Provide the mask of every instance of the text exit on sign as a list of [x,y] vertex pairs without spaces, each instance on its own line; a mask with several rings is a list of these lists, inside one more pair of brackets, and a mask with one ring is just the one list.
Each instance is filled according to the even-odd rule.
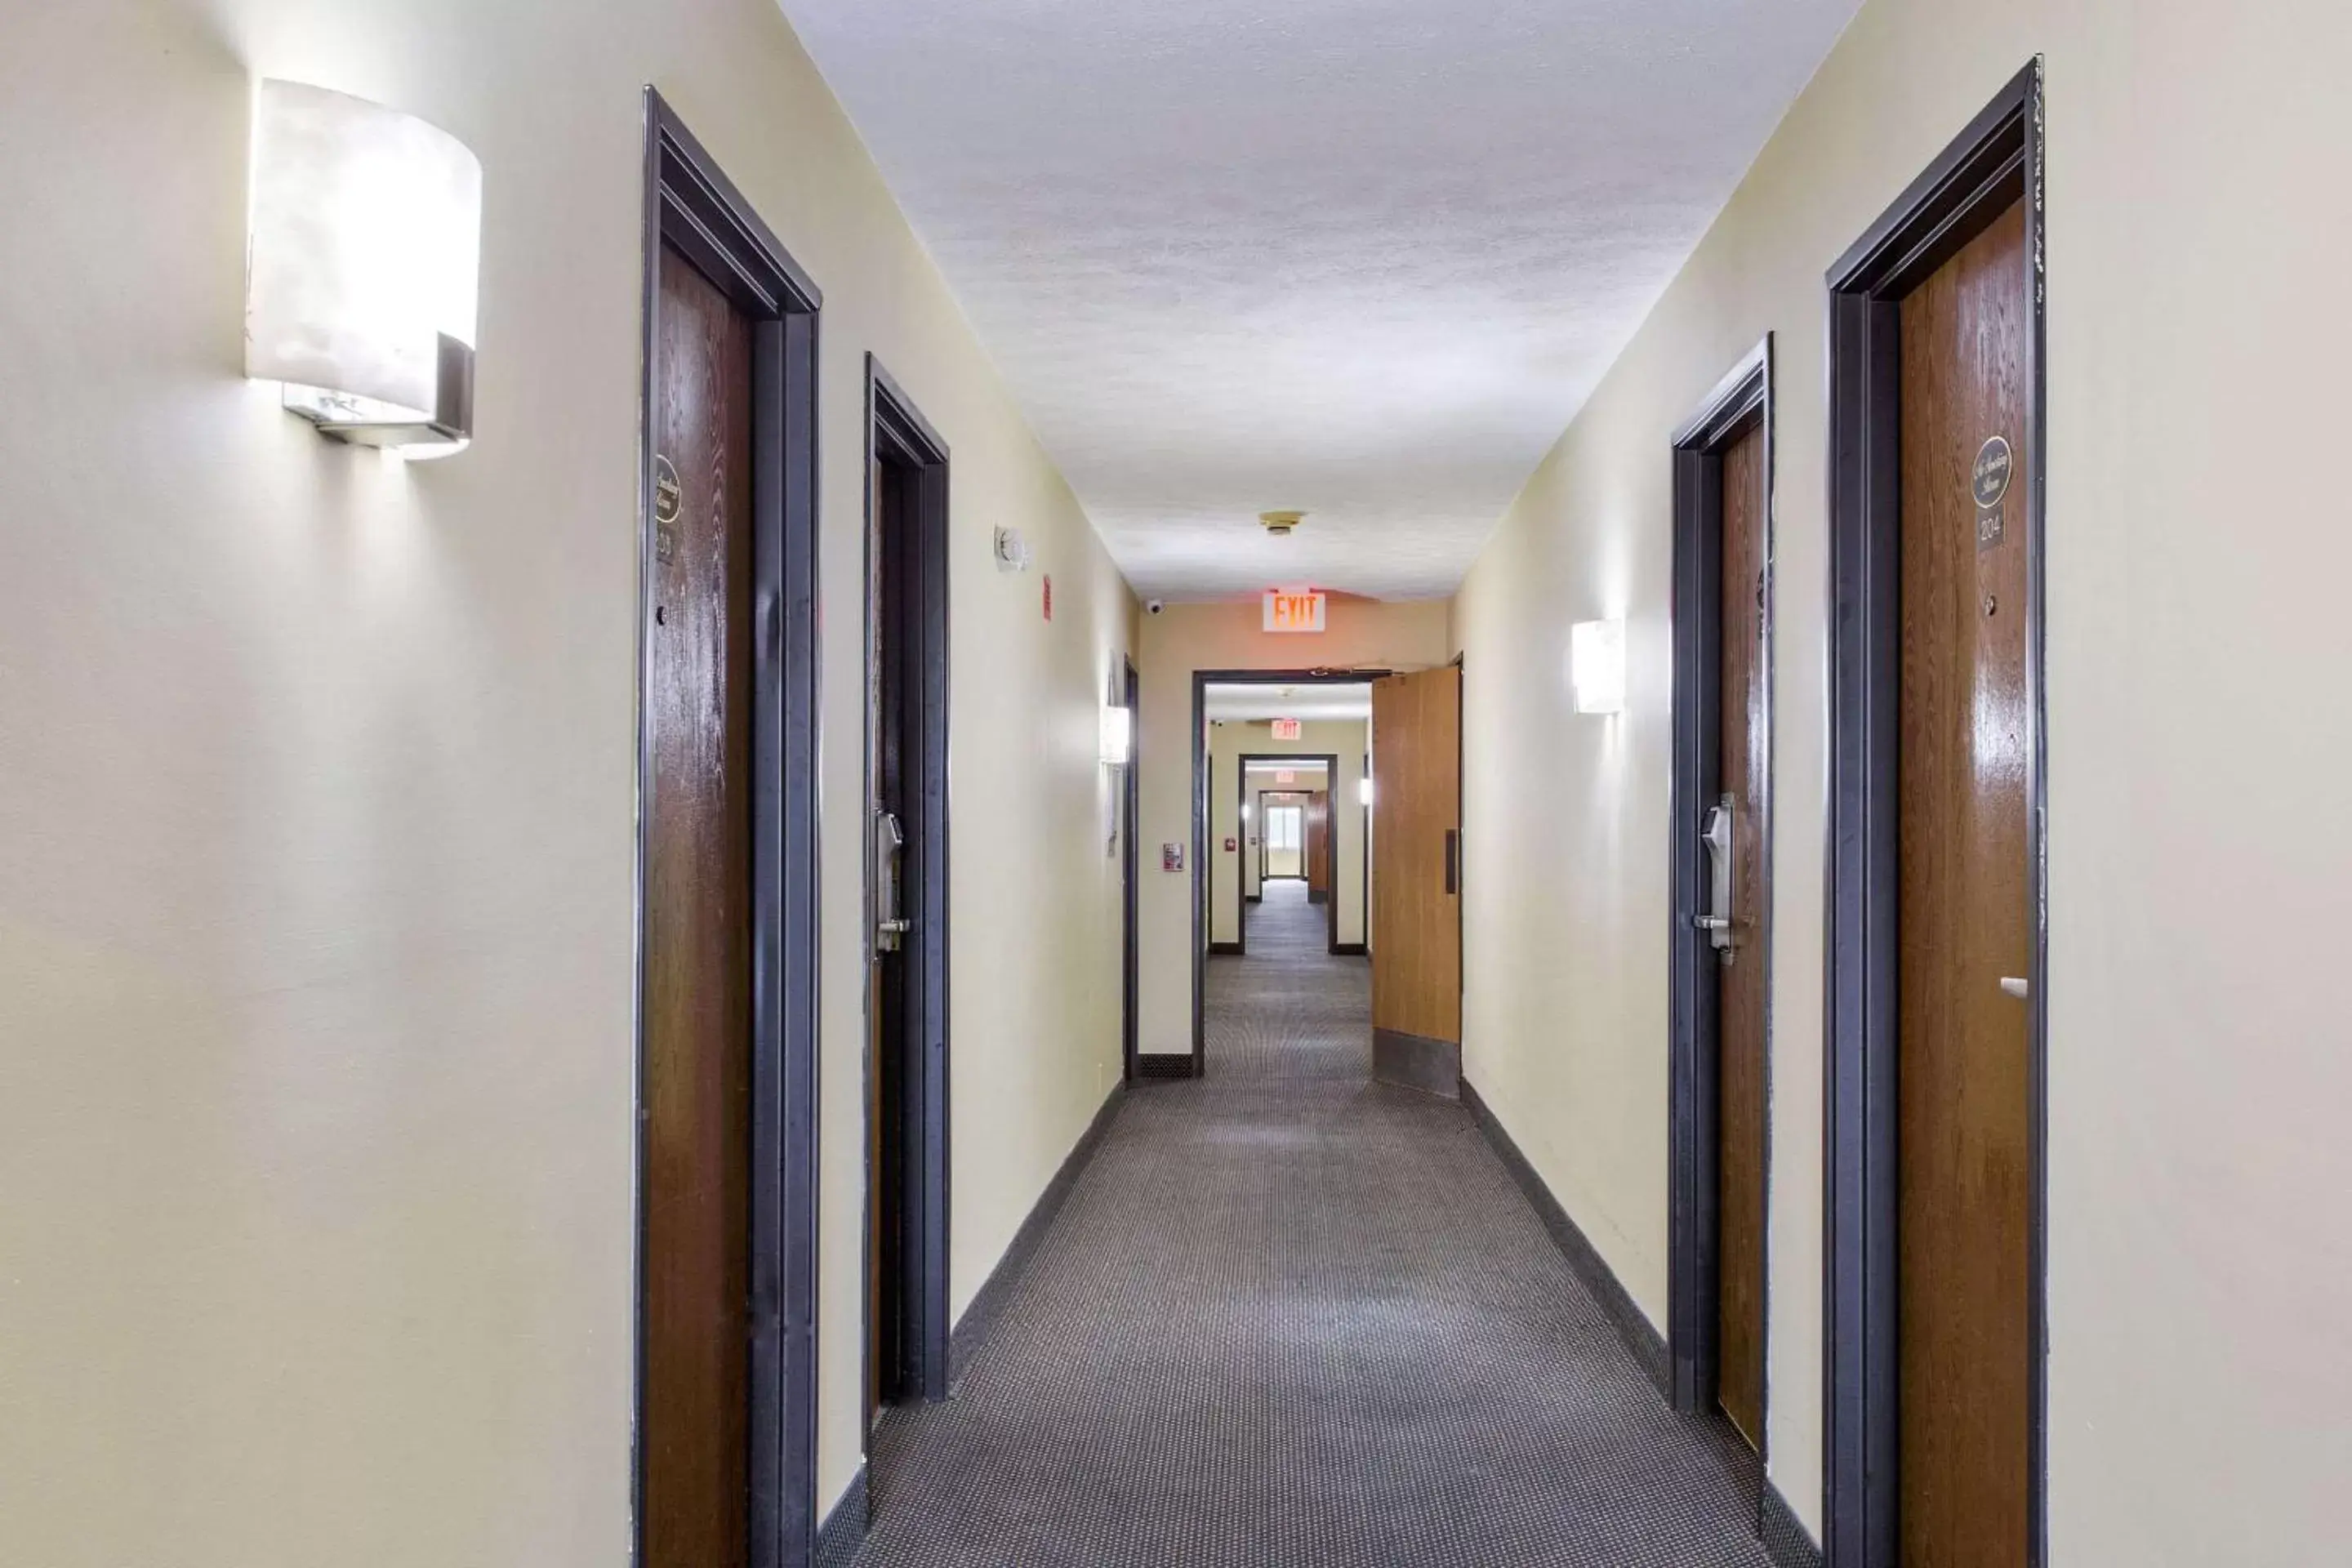
[[1264,596],[1264,630],[1269,633],[1322,633],[1326,628],[1327,597],[1323,592],[1306,590],[1268,590]]

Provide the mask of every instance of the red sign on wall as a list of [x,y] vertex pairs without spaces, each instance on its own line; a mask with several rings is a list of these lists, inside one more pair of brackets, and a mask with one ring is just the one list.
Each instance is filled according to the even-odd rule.
[[1276,784],[1286,785],[1296,784],[1297,775],[1294,770],[1276,770]]
[[1302,738],[1302,721],[1295,719],[1276,719],[1272,721],[1272,738],[1276,741],[1296,742]]
[[1264,630],[1269,633],[1319,634],[1326,629],[1327,596],[1320,591],[1297,589],[1293,590],[1268,590],[1263,595]]

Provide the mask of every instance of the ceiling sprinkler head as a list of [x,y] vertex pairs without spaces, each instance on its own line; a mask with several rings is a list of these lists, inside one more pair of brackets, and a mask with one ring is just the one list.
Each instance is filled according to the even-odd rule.
[[1298,527],[1307,513],[1296,510],[1276,510],[1260,513],[1260,521],[1271,536],[1286,537]]

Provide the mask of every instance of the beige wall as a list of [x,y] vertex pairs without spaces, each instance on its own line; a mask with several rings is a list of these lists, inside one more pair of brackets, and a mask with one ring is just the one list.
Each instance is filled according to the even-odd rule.
[[[1444,601],[1379,602],[1335,597],[1328,604],[1326,633],[1315,636],[1265,634],[1259,600],[1173,605],[1139,621],[1141,707],[1139,750],[1143,882],[1139,896],[1140,1049],[1147,1054],[1191,1054],[1192,967],[1192,688],[1195,670],[1347,668],[1410,670],[1443,664],[1446,658],[1447,604]],[[1181,876],[1162,873],[1160,848],[1166,842],[1183,845],[1187,868]]]
[[[2320,1195],[2352,1190],[2352,1148],[2337,1131],[2352,1079],[2341,1009],[2328,989],[2352,854],[2325,822],[2331,782],[2352,771],[2351,637],[2340,605],[2352,544],[2333,469],[2304,456],[2334,451],[2352,318],[2332,306],[2352,244],[2351,115],[2340,79],[2352,53],[2352,10],[2315,0],[2261,5],[2106,0],[1874,0],[1822,68],[1706,240],[1480,556],[1454,612],[1467,666],[1467,1072],[1654,1321],[1665,1307],[1668,433],[1768,330],[1779,343],[1777,857],[1769,1431],[1775,1484],[1819,1525],[1824,585],[1824,270],[2030,55],[2048,53],[2049,449],[2051,1526],[2059,1564],[2322,1563],[2342,1559],[2336,1482],[2352,1456],[2352,1229]],[[1622,718],[1575,716],[1564,678],[1568,626],[1610,614],[1630,617],[1632,697]]]
[[[1301,773],[1299,788],[1330,790],[1333,827],[1337,835],[1339,942],[1361,943],[1365,914],[1364,812],[1358,797],[1370,723],[1364,721],[1305,721],[1298,742],[1274,742],[1268,721],[1237,721],[1212,724],[1212,942],[1238,941],[1242,895],[1258,892],[1255,856],[1246,840],[1260,828],[1255,821],[1243,827],[1236,819],[1238,759],[1244,755],[1333,755],[1338,758],[1336,776],[1327,781],[1320,770]],[[1240,839],[1244,848],[1231,856],[1222,847],[1228,836]],[[1260,774],[1257,788],[1275,788],[1268,776]]]
[[[47,1566],[626,1563],[632,1363],[632,868],[643,83],[656,82],[826,293],[822,341],[824,872],[822,1503],[832,1503],[858,1462],[861,1222],[860,615],[863,355],[875,349],[953,447],[955,1300],[965,1303],[1118,1073],[1119,913],[1096,717],[1131,624],[1131,600],[771,0],[420,0],[373,8],[285,0],[7,0],[0,76],[0,1558]],[[478,444],[451,462],[416,467],[325,443],[241,376],[243,234],[250,83],[260,73],[319,81],[424,115],[466,141],[486,170]],[[1045,624],[1037,579],[990,570],[990,525],[1023,525],[1060,591]]]

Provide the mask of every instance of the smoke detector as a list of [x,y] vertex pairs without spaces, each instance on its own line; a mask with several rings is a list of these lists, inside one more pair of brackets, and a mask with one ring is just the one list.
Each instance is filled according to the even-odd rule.
[[1294,532],[1306,516],[1306,512],[1296,510],[1276,510],[1261,513],[1259,520],[1271,536],[1285,537]]

